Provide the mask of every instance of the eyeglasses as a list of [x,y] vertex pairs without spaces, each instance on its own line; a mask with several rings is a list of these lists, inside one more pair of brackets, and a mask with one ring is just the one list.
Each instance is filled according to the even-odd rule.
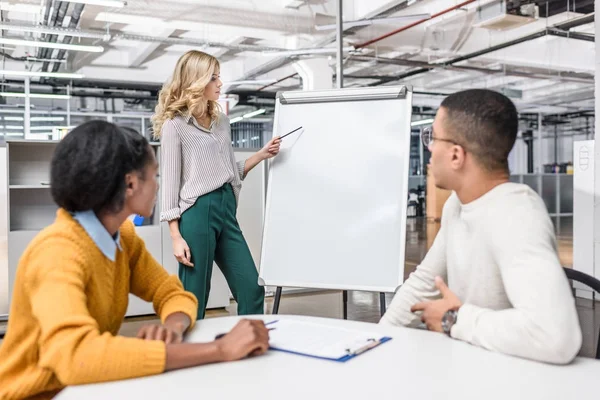
[[458,143],[452,140],[440,138],[438,138],[434,136],[434,132],[432,127],[428,127],[424,129],[423,129],[421,133],[421,138],[424,146],[427,148],[432,144],[434,140],[447,142],[464,147]]

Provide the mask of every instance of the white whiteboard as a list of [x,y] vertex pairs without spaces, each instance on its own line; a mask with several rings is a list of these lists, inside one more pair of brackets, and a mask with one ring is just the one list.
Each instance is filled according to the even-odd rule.
[[[267,162],[261,162],[249,172],[242,183],[237,211],[237,219],[246,241],[248,245],[257,269],[260,262],[265,204],[266,192]],[[236,161],[246,160],[260,149],[247,150],[235,147],[234,152]]]
[[269,172],[261,261],[259,272],[261,284],[271,286],[394,292],[403,281],[404,272],[406,216],[412,104],[412,90],[404,87],[392,87],[331,90],[315,92],[290,92],[278,94],[274,124],[274,135],[280,136],[300,126],[301,130],[283,139],[280,154],[272,160]]

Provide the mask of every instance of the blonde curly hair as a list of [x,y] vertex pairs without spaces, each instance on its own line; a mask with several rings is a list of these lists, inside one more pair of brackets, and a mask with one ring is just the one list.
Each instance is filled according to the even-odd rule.
[[192,115],[199,117],[209,114],[212,119],[217,119],[221,110],[219,103],[212,100],[205,100],[204,95],[205,88],[212,79],[212,75],[218,73],[220,69],[220,65],[217,59],[211,55],[197,50],[190,50],[180,57],[177,63],[171,79],[164,84],[159,94],[158,102],[155,109],[155,113],[152,117],[154,139],[160,138],[163,124],[178,115],[186,117]]

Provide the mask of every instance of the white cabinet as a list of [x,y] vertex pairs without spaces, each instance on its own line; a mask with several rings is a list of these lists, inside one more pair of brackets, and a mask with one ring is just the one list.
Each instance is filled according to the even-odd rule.
[[[16,140],[7,142],[7,164],[8,190],[6,202],[7,207],[8,245],[8,270],[9,302],[12,295],[12,288],[19,260],[22,254],[32,239],[45,227],[51,224],[55,219],[57,208],[50,195],[50,163],[58,141],[46,141]],[[238,208],[238,218],[256,264],[259,264],[265,191],[266,167],[265,163],[261,163],[246,177],[241,193]],[[178,265],[172,253],[171,242],[167,224],[159,222],[160,205],[157,203],[154,214],[147,225],[136,227],[138,235],[143,239],[150,253],[171,275],[178,275]],[[221,308],[229,305],[231,293],[223,275],[215,264],[211,284],[211,291],[207,308]],[[154,314],[153,305],[130,294],[127,316],[133,316]],[[235,153],[238,160],[247,158],[252,153],[242,150]],[[160,164],[159,145],[152,144]],[[160,202],[160,192],[158,198]]]

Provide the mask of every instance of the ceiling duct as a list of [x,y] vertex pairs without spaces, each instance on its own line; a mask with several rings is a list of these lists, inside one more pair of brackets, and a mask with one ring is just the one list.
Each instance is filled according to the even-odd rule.
[[[48,25],[51,26],[62,26],[64,18],[65,18],[69,4],[68,2],[58,2],[58,6],[55,1],[54,5],[57,9],[53,12],[52,19]],[[52,54],[54,49],[45,48],[40,50],[38,54],[38,58],[52,58]],[[58,35],[53,34],[46,37],[46,41],[52,43],[57,43]],[[49,71],[49,62],[44,62],[42,67],[42,71]]]
[[[71,14],[71,19],[70,19],[68,28],[72,29],[76,28],[79,23],[80,18],[82,14],[85,4],[81,4],[77,3],[79,4],[75,4],[73,10]],[[67,50],[61,49],[58,53],[56,58],[60,60],[65,59],[66,51]],[[62,42],[65,44],[71,44],[73,37],[71,36],[64,36]],[[60,66],[60,63],[54,63],[52,68],[52,72],[57,72]]]
[[514,29],[535,21],[539,18],[539,8],[534,4],[529,4],[514,6],[509,5],[506,0],[495,0],[491,2],[477,7],[476,12],[476,17],[474,26],[487,29],[501,31]]

